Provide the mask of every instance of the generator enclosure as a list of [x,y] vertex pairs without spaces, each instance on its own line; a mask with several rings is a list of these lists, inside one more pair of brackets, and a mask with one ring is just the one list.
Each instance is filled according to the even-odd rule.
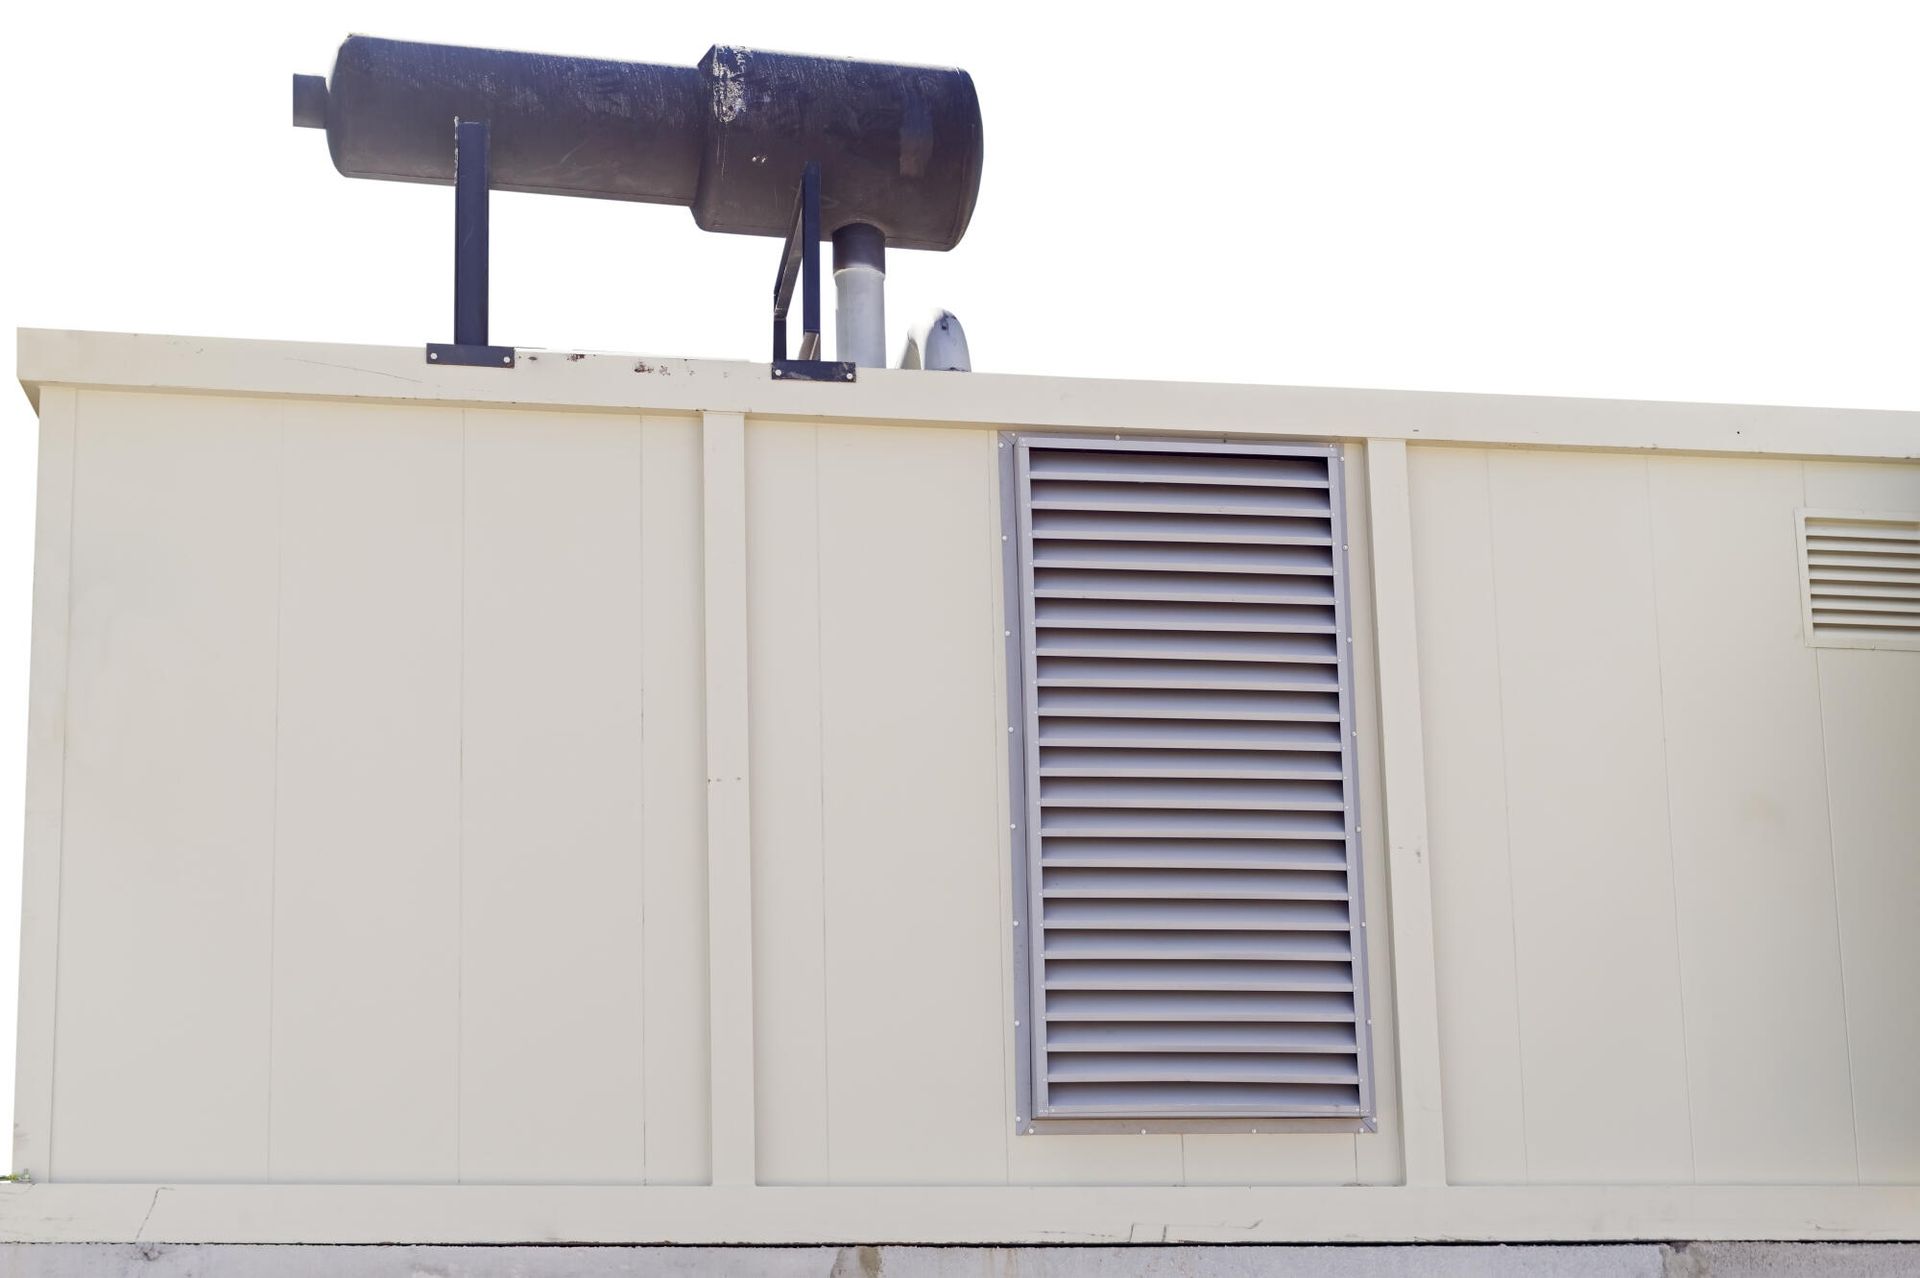
[[781,384],[766,365],[522,349],[510,371],[428,366],[417,349],[23,330],[19,374],[40,418],[16,1139],[0,1224],[10,1241],[405,1243],[965,1243],[1912,1238],[1920,1227],[1920,784],[1920,414],[862,370],[857,384]]

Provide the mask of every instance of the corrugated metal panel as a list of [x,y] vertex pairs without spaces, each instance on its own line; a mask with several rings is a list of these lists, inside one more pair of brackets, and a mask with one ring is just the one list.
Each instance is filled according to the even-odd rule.
[[1876,514],[1807,510],[1797,512],[1807,642],[1816,646],[1920,649],[1920,514]]
[[1340,451],[1334,447],[1273,447],[1011,436],[1004,439],[1013,786],[1020,946],[1020,1128],[1153,1125],[1191,1130],[1292,1120],[1364,1122],[1371,1112],[1357,852],[1350,662]]

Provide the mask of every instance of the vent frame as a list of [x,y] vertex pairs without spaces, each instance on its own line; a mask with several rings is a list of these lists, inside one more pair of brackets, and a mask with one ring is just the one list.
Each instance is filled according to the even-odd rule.
[[[1920,513],[1802,508],[1795,510],[1796,551],[1804,641],[1811,647],[1895,651],[1920,650]],[[1831,543],[1835,537],[1858,541],[1886,541],[1887,551],[1866,550],[1865,555],[1910,553],[1911,561],[1892,566],[1894,577],[1905,576],[1904,580],[1866,581],[1873,568],[1858,564],[1814,564],[1815,554],[1842,555],[1846,552]],[[1838,620],[1820,603],[1848,602],[1831,575],[1834,571],[1859,580],[1875,598],[1872,602],[1894,605],[1883,625],[1874,625],[1869,611],[1854,614],[1847,620]],[[1818,567],[1830,568],[1827,579],[1816,581]],[[1911,545],[1911,552],[1893,548],[1897,545]]]
[[[1013,915],[1016,1104],[1013,1119],[1017,1133],[1371,1132],[1377,1130],[1361,841],[1347,514],[1345,450],[1340,444],[1240,442],[1221,437],[1120,437],[1007,431],[999,436],[1000,505]],[[1264,1104],[1242,1110],[1121,1107],[1108,1114],[1049,1107],[1043,948],[1047,944],[1041,892],[1041,821],[1038,722],[1028,709],[1039,693],[1033,514],[1028,498],[1031,456],[1035,449],[1086,451],[1090,453],[1311,459],[1325,465],[1325,512],[1307,512],[1307,517],[1327,520],[1333,620],[1333,667],[1339,712],[1337,726],[1342,815],[1337,836],[1344,850],[1348,920],[1332,934],[1346,938],[1352,991],[1353,1047],[1358,1103],[1289,1109]]]

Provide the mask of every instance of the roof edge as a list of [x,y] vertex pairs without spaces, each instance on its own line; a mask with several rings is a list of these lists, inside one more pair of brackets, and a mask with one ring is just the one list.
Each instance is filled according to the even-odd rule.
[[423,348],[24,328],[18,330],[18,378],[35,408],[45,384],[115,390],[375,401],[613,413],[687,414],[721,410],[764,418],[1249,439],[1398,440],[1414,443],[1890,460],[1920,459],[1920,412],[1365,389],[861,369],[854,384],[775,381],[766,363],[522,348],[511,370],[428,365]]

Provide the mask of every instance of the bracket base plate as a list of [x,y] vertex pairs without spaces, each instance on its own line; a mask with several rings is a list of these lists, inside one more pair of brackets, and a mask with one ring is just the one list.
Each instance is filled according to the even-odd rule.
[[501,368],[515,367],[515,347],[461,344],[427,344],[425,359],[432,364]]
[[771,375],[773,379],[785,381],[852,382],[856,380],[855,364],[843,361],[799,360],[774,360]]

